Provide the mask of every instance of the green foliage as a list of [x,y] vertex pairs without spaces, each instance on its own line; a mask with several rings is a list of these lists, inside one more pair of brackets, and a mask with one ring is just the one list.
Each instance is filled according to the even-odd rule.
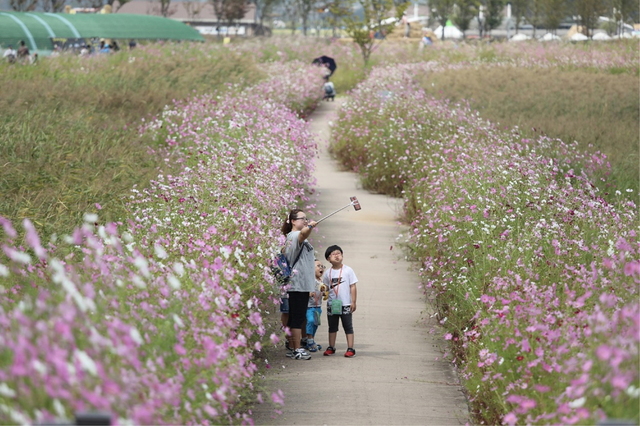
[[484,12],[485,16],[483,24],[484,31],[489,32],[494,29],[498,27],[502,22],[503,17],[502,15],[505,2],[504,0],[484,0]]
[[400,20],[409,3],[394,7],[393,0],[360,0],[364,16],[360,19],[354,13],[344,19],[345,27],[344,31],[359,46],[365,67],[366,66],[372,53],[384,39],[380,39],[376,38],[376,34],[385,37],[396,29],[396,22],[386,23],[382,22],[389,17],[391,11],[395,9],[395,16],[397,20]]
[[335,38],[337,34],[337,30],[340,26],[343,20],[350,15],[351,11],[349,4],[346,0],[334,0],[329,6],[329,10],[330,14],[327,19],[327,23],[332,27],[332,34]]
[[543,10],[544,20],[543,20],[545,28],[549,29],[553,29],[558,28],[563,19],[565,18],[567,9],[567,5],[565,0],[543,0],[542,8]]
[[527,6],[528,0],[512,0],[511,3],[512,18],[514,22],[516,30],[520,28],[520,24],[523,23],[525,16],[527,12]]
[[599,16],[606,15],[606,3],[601,0],[582,0],[575,2],[574,13],[580,17],[580,22],[586,31],[585,35],[590,37],[593,33],[593,29],[597,28]]
[[478,8],[480,3],[479,0],[462,0],[457,2],[454,9],[454,13],[452,18],[452,22],[464,33],[469,29],[470,23],[472,19],[476,16],[478,12]]

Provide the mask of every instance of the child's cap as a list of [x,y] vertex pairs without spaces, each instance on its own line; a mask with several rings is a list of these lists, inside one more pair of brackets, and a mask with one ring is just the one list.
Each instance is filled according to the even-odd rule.
[[325,252],[325,259],[327,259],[328,260],[331,254],[332,253],[337,250],[340,251],[341,254],[343,254],[343,250],[337,245],[332,245],[327,248]]

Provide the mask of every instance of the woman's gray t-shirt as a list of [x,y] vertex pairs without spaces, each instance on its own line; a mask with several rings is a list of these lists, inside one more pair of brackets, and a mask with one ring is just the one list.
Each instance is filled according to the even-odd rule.
[[285,254],[290,264],[292,265],[301,250],[300,258],[294,266],[288,291],[301,292],[311,292],[315,290],[315,258],[313,246],[306,240],[301,244],[299,242],[299,235],[300,231],[292,231],[287,236]]

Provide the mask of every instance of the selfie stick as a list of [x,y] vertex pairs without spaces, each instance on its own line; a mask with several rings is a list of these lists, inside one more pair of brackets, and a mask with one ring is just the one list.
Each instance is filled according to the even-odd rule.
[[355,196],[351,197],[350,198],[351,202],[345,206],[333,212],[317,221],[316,223],[319,223],[326,219],[343,210],[351,206],[354,206],[355,211],[361,210],[361,208],[360,204]]

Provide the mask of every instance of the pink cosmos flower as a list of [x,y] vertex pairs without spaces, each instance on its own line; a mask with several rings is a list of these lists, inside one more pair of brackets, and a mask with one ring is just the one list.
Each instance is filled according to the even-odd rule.
[[511,426],[517,425],[518,419],[516,415],[512,412],[511,412],[504,416],[502,423]]
[[284,404],[284,394],[282,390],[277,390],[276,392],[272,393],[271,397],[273,402],[276,404],[283,406]]

